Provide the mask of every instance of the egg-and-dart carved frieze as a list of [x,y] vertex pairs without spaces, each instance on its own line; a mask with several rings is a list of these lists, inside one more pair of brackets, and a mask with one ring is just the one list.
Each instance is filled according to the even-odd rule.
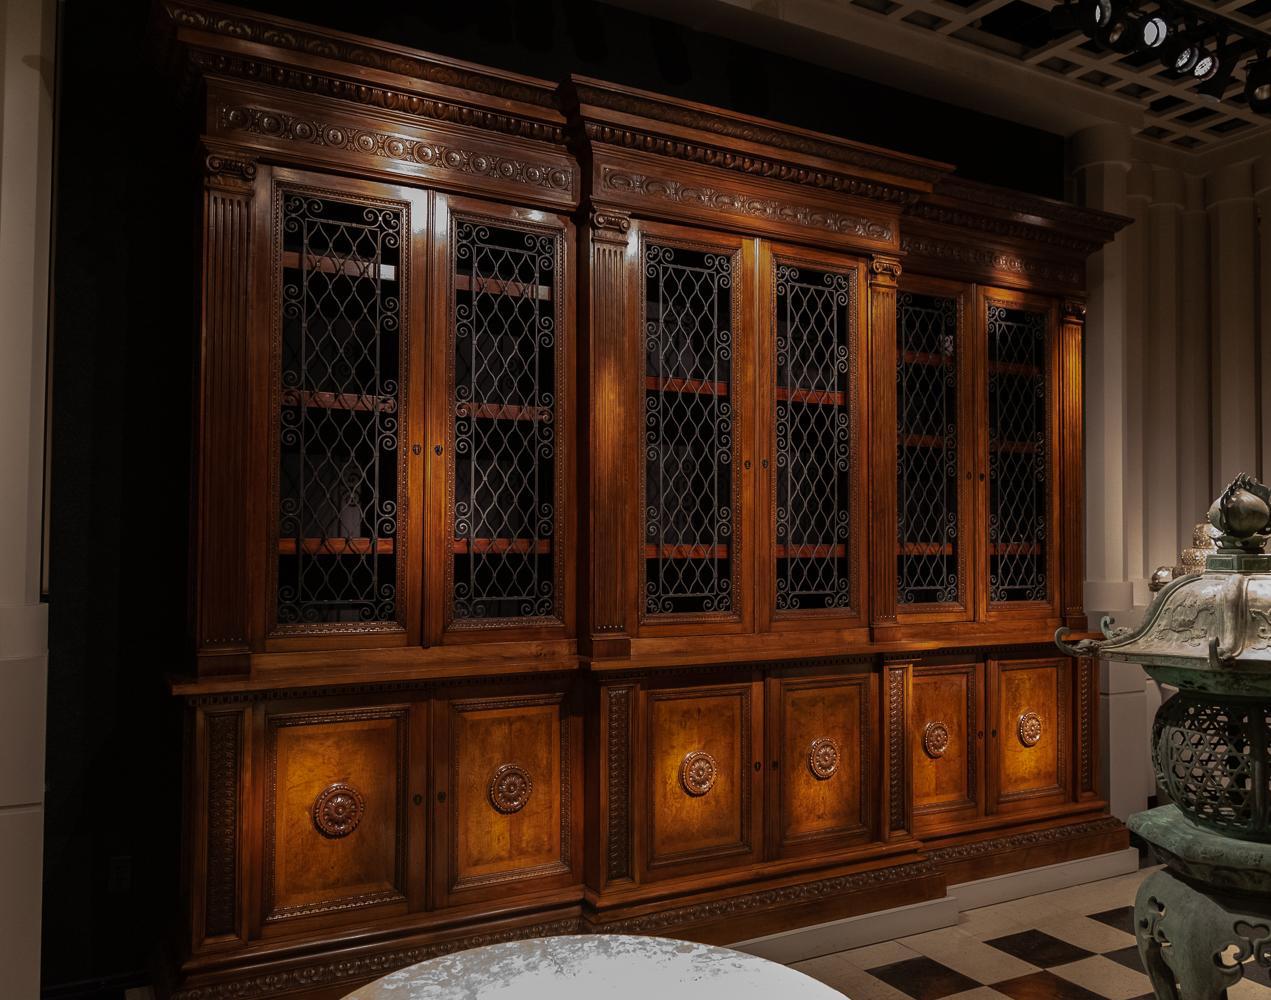
[[360,128],[350,124],[329,122],[256,107],[222,105],[218,115],[221,128],[383,158],[443,171],[489,178],[554,192],[573,193],[574,171],[558,164],[529,161],[398,134]]
[[759,217],[771,221],[881,241],[891,241],[894,235],[892,229],[875,219],[771,199],[745,195],[700,184],[688,184],[675,180],[606,168],[603,174],[603,185],[606,190],[688,205],[695,205],[712,210]]
[[905,254],[951,262],[969,267],[1010,273],[1078,288],[1082,286],[1083,277],[1078,269],[1014,255],[987,247],[948,242],[917,236],[901,234],[901,249]]

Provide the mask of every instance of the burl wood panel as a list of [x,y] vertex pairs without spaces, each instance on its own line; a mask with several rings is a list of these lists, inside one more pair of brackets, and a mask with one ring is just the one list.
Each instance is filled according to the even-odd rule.
[[1069,660],[1064,658],[1052,660],[1004,661],[993,664],[994,684],[993,740],[996,746],[995,763],[996,798],[999,805],[1022,799],[1066,797],[1069,728],[1068,719]]
[[265,921],[271,921],[394,902],[405,902],[404,867],[406,851],[404,785],[407,764],[408,710],[404,705],[369,709],[333,709],[321,712],[270,716],[267,720],[267,754],[271,779],[266,795]]
[[976,815],[980,796],[978,759],[980,666],[975,663],[914,669],[912,686],[913,705],[910,735],[915,826],[924,831]]
[[790,853],[798,847],[814,845],[822,848],[854,839],[866,839],[870,823],[869,775],[871,758],[871,676],[862,674],[851,678],[780,680],[776,769],[776,783],[778,788],[776,842],[779,853]]
[[752,776],[753,699],[751,683],[728,686],[672,689],[647,693],[647,864],[648,869],[691,862],[704,862],[754,854],[752,803],[754,792]]
[[512,891],[508,884],[570,872],[570,729],[565,715],[565,695],[558,693],[451,701],[448,705],[449,765],[443,786],[450,790],[446,890],[449,895],[486,886],[498,892]]

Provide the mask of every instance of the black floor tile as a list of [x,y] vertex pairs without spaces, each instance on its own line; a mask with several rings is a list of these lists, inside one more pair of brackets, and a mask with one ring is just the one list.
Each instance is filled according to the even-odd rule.
[[917,1000],[934,1000],[976,988],[982,984],[927,957],[919,957],[868,970],[869,974]]
[[1092,956],[1092,952],[1056,938],[1041,931],[1033,929],[987,941],[986,943],[1033,965],[1045,968],[1074,962]]
[[992,984],[991,988],[1016,1000],[1105,1000],[1100,996],[1061,978],[1048,971],[1043,971],[1014,979]]
[[1145,972],[1137,945],[1106,953],[1105,957],[1137,972]]
[[1088,915],[1089,919],[1093,919],[1130,934],[1135,935],[1132,906],[1126,906]]

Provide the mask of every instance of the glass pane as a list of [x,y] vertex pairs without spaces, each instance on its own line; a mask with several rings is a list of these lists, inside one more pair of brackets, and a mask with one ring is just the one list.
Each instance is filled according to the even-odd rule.
[[282,304],[279,533],[277,614],[280,625],[396,621],[399,364],[399,322],[402,210],[291,193],[284,195],[282,222]]
[[731,611],[732,607],[733,450],[731,297],[731,255],[651,244],[644,249],[645,341],[645,480],[644,485],[645,611],[649,615]]
[[961,594],[958,567],[957,345],[959,316],[957,298],[901,292],[897,296],[898,546],[897,585],[899,606],[955,603]]
[[851,444],[850,373],[853,319],[856,309],[856,274],[777,264],[775,273],[776,309],[776,570],[775,607],[781,611],[847,608],[851,601],[850,553],[851,511]]
[[987,310],[988,354],[989,479],[989,595],[991,602],[1044,601],[1048,598],[1046,557],[1048,502],[1046,343],[1047,314],[990,303]]
[[555,436],[558,236],[462,218],[455,223],[452,246],[454,495],[451,516],[453,531],[453,617],[455,621],[502,619],[559,619],[556,567],[557,472]]

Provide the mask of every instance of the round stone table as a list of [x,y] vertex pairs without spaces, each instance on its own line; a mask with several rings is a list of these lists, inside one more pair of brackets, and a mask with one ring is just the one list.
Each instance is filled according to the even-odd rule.
[[448,955],[399,970],[353,992],[347,1000],[601,1000],[843,1000],[842,994],[801,973],[772,962],[729,949],[653,937],[608,935],[582,935],[533,939],[496,944]]

